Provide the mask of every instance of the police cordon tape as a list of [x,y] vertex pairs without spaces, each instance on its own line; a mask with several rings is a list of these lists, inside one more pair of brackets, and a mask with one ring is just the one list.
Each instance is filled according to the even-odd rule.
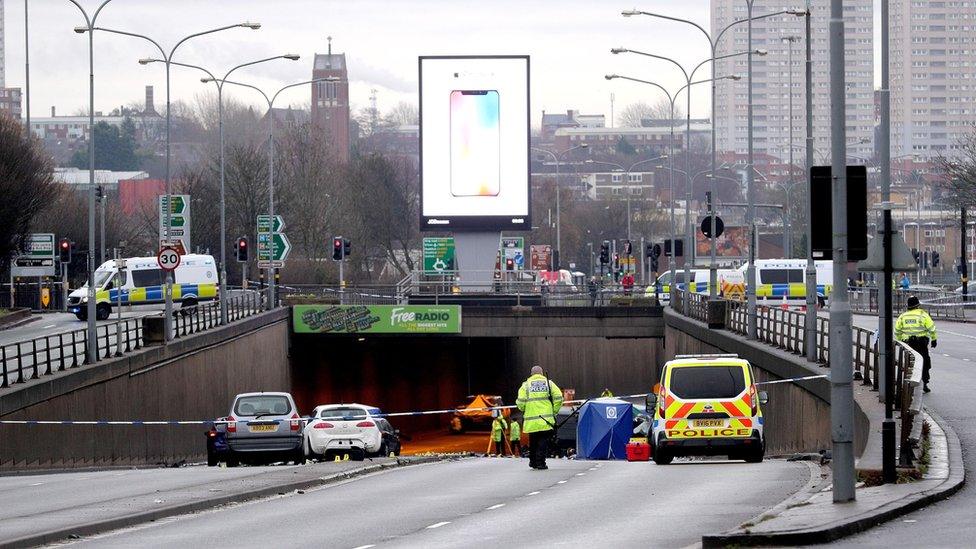
[[[237,420],[217,419],[213,420],[133,420],[129,421],[97,420],[0,420],[0,425],[6,424],[11,425],[91,425],[95,426],[108,425],[117,425],[124,426],[129,425],[140,426],[179,425],[210,425],[232,423],[236,424]],[[410,417],[463,412],[490,411],[494,410],[515,409],[515,405],[469,408],[457,408],[434,410],[402,412],[371,414],[371,417],[380,417],[384,418],[397,417]],[[338,416],[330,416],[328,417],[308,417],[277,419],[263,419],[249,420],[270,423],[279,423],[306,420],[343,420],[349,418]],[[648,395],[643,394],[616,396],[612,398],[620,399],[642,398]],[[587,399],[577,399],[563,402],[563,404],[584,403]]]
[[[101,426],[107,425],[124,426],[167,426],[190,425],[214,425],[232,423],[236,424],[237,420],[217,419],[213,420],[64,420],[0,420],[0,425],[78,425]],[[435,410],[400,412],[373,414],[370,416],[383,418],[398,417],[412,417],[441,414],[515,409],[515,405],[471,408],[456,408]],[[827,374],[816,375],[754,383],[758,386],[796,382],[824,378],[828,378]],[[311,418],[307,417],[278,419],[265,419],[249,420],[271,423],[280,423],[292,421],[311,420],[343,420],[348,418],[337,416]],[[639,394],[615,396],[609,398],[624,399],[644,398],[649,394]],[[593,399],[577,399],[564,401],[563,405],[581,404]]]

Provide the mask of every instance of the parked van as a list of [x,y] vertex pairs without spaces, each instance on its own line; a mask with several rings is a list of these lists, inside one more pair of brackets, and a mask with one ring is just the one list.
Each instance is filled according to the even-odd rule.
[[[125,258],[125,268],[122,272],[120,284],[115,260],[106,261],[93,273],[96,290],[96,319],[103,320],[109,318],[113,307],[119,303],[119,291],[121,291],[121,303],[127,305],[159,304],[164,302],[163,286],[166,278],[166,272],[159,268],[156,257]],[[217,297],[218,276],[214,258],[209,255],[189,254],[181,256],[181,263],[174,272],[174,282],[172,292],[173,303],[180,303],[182,307],[189,307]],[[86,284],[69,294],[68,311],[74,313],[79,320],[85,320],[87,316],[88,289]]]
[[[738,269],[718,269],[717,274],[719,293],[724,295],[731,286],[739,286],[744,289],[744,280]],[[709,293],[710,269],[691,269],[690,292],[705,294]],[[670,300],[671,275],[670,271],[666,271],[658,276],[659,295],[663,303]],[[675,273],[679,290],[685,289],[685,270],[677,269]],[[653,295],[655,291],[654,285],[649,285],[645,290],[645,295]]]
[[[805,269],[807,263],[805,259],[762,259],[756,261],[756,295],[758,300],[775,300],[779,302],[785,297],[789,304],[798,305],[803,305],[806,301]],[[815,261],[818,303],[823,306],[829,296],[832,285],[832,262],[828,260]],[[749,264],[747,263],[738,269],[744,278]]]

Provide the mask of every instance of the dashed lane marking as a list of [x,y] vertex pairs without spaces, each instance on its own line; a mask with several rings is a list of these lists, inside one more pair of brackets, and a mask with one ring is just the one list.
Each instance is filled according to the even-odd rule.
[[540,491],[534,491],[529,493],[528,492],[527,496],[532,496],[536,495],[540,493]]
[[503,503],[499,503],[501,504],[496,504],[486,508],[486,510],[493,510],[498,509],[505,506],[507,504]]
[[53,323],[52,325],[44,326],[43,325],[42,329],[48,329],[56,327],[55,323],[54,325]]
[[946,330],[940,329],[939,332],[944,334],[948,334],[952,335],[976,340],[976,336]]
[[35,486],[39,486],[44,484],[43,482],[40,482],[31,484],[29,485],[33,487]]
[[374,545],[376,544],[366,544],[368,545],[363,545],[353,548],[354,549],[368,549],[376,546]]
[[561,480],[556,482],[558,483],[556,484],[564,484],[568,481],[566,480]]
[[574,476],[583,476],[587,473],[583,472],[579,472],[581,473],[578,473]]
[[442,521],[444,522],[439,522],[426,527],[426,529],[434,529],[450,524],[450,521]]

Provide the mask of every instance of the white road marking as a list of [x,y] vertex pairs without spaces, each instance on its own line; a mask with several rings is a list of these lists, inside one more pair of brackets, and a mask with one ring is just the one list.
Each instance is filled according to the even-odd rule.
[[568,481],[566,480],[561,480],[556,483],[558,484],[564,484]]
[[39,486],[44,484],[43,482],[40,482],[36,483],[30,484],[30,486]]
[[445,525],[450,524],[450,521],[445,521],[443,522],[439,522],[426,527],[428,529],[435,529],[441,527]]
[[488,510],[494,510],[502,507],[506,505],[507,504],[501,503],[499,504],[495,504],[485,509]]
[[50,325],[42,327],[42,329],[47,329],[56,327],[55,323],[54,325],[53,323],[52,325]]
[[583,476],[587,473],[583,472],[579,472],[581,473],[578,473],[574,476]]
[[353,548],[354,549],[368,549],[376,546],[374,545],[376,544],[366,544],[368,545],[363,545]]
[[591,471],[594,471],[598,468],[596,467],[592,467],[587,470]]
[[540,493],[540,491],[534,491],[529,493],[528,492],[527,496],[532,496],[536,495]]
[[976,336],[960,333],[941,329],[937,331],[941,332],[940,333],[948,334],[957,336],[976,340]]
[[948,354],[943,354],[944,357],[950,357],[950,355]]

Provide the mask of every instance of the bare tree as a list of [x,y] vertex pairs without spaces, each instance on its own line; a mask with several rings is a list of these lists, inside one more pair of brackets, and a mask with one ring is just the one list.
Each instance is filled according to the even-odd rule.
[[383,117],[383,124],[387,126],[415,125],[419,123],[419,112],[416,104],[407,102],[399,102],[390,109]]
[[[644,119],[668,120],[672,118],[671,111],[671,104],[669,100],[661,98],[658,102],[652,105],[642,101],[630,104],[623,108],[617,116],[617,122],[619,126],[626,127],[641,127]],[[675,121],[684,119],[684,111],[677,105],[675,105],[674,116]]]
[[6,266],[11,256],[20,246],[23,239],[30,228],[32,220],[47,206],[57,191],[57,185],[53,180],[51,163],[48,156],[40,145],[32,139],[27,139],[24,134],[24,127],[14,118],[0,114],[0,196],[4,197],[0,204],[0,269]]
[[951,158],[941,155],[936,159],[936,164],[946,176],[938,185],[943,192],[943,198],[948,202],[957,206],[971,208],[976,206],[976,130],[959,140],[959,155]]

